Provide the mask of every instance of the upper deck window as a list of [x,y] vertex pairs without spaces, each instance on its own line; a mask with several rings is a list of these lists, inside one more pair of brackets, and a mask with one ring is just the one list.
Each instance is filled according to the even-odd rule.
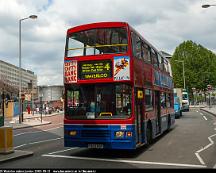
[[95,55],[99,54],[126,53],[128,48],[127,33],[127,32],[126,28],[97,28],[99,29],[94,29],[73,33],[69,36],[67,40],[66,55],[68,57],[78,56]]

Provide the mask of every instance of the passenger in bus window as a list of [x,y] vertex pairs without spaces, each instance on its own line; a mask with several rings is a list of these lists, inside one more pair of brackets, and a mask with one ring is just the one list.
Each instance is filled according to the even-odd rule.
[[90,112],[95,112],[95,103],[96,102],[92,101],[90,103]]

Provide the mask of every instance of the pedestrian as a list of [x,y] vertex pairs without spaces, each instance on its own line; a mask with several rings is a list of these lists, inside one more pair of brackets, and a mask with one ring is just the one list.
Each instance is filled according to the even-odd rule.
[[39,112],[39,107],[36,107],[36,114],[40,113]]
[[28,104],[27,109],[28,114],[30,114],[31,109],[29,105]]

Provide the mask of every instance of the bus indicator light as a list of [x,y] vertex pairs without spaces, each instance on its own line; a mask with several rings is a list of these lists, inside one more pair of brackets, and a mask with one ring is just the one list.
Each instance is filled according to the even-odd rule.
[[132,133],[133,132],[129,131],[127,132],[126,133],[127,138],[128,137],[132,137]]

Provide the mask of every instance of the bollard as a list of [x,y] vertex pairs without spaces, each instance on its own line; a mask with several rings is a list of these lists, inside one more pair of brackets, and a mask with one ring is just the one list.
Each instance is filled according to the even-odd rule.
[[0,127],[0,154],[8,154],[14,152],[13,143],[13,131],[12,127],[6,126],[2,126],[4,127]]

